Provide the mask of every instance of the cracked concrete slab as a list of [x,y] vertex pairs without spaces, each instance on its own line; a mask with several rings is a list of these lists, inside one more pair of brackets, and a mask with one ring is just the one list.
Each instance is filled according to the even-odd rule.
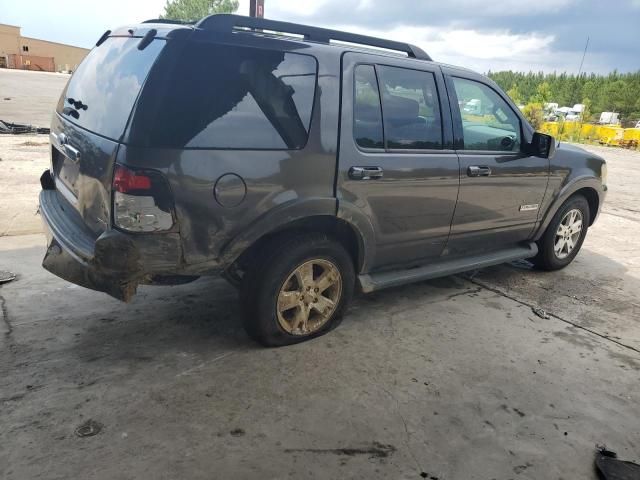
[[[7,479],[39,477],[128,478],[283,478],[418,478],[423,471],[440,479],[484,478],[593,478],[593,446],[605,443],[629,460],[640,457],[640,430],[634,426],[640,397],[640,354],[554,318],[540,319],[528,305],[536,299],[511,291],[506,295],[496,291],[517,267],[507,266],[477,275],[494,278],[488,289],[456,276],[359,297],[339,329],[315,341],[285,349],[263,350],[248,340],[239,324],[236,292],[223,281],[208,278],[180,287],[144,287],[131,306],[68,284],[41,270],[38,264],[45,247],[42,236],[0,239],[0,258],[7,267],[21,273],[20,278],[0,290],[8,302],[14,333],[4,342],[1,355],[0,470]],[[105,426],[95,437],[79,439],[73,430],[90,418]]]
[[[558,273],[535,272],[520,262],[358,297],[339,329],[309,343],[282,349],[263,349],[248,340],[240,325],[237,292],[222,280],[206,279],[178,287],[143,287],[130,306],[59,280],[40,268],[45,239],[39,234],[0,238],[0,265],[19,274],[18,280],[0,287],[5,306],[0,338],[0,477],[9,480],[29,478],[362,478],[437,478],[441,480],[477,478],[596,478],[593,468],[595,444],[605,444],[627,460],[640,460],[640,321],[638,295],[640,284],[640,229],[632,207],[638,200],[637,153],[607,149],[611,190],[605,210],[573,265]],[[14,191],[5,174],[19,167],[26,182],[23,191],[37,191],[37,176],[49,161],[36,151],[34,160],[0,161],[0,190]],[[95,436],[79,438],[74,431],[90,419],[103,427]],[[24,194],[21,212],[36,206],[35,194]],[[552,314],[547,319],[535,315],[532,305]],[[11,206],[1,194],[0,213]]]

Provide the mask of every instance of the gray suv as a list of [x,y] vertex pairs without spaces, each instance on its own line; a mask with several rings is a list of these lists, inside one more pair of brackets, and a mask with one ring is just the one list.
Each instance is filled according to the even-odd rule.
[[239,288],[248,334],[267,346],[286,345],[318,336],[337,325],[356,287],[367,292],[523,258],[546,270],[561,269],[575,258],[604,201],[606,189],[606,164],[602,158],[534,131],[510,99],[488,78],[465,69],[436,63],[425,52],[412,45],[319,28],[232,15],[213,15],[191,25],[155,20],[105,33],[72,76],[61,97],[51,124],[51,167],[41,177],[40,209],[49,239],[43,267],[68,281],[129,301],[140,284],[179,284],[207,275],[222,275]]

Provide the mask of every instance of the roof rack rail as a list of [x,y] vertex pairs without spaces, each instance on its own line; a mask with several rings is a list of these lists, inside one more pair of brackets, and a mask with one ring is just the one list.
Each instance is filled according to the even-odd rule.
[[196,21],[183,21],[179,20],[165,19],[158,18],[156,19],[149,19],[142,22],[140,22],[144,24],[148,23],[169,24],[178,24],[189,25],[193,25],[198,22]]
[[432,61],[432,59],[428,54],[418,47],[407,43],[394,41],[363,35],[328,29],[280,21],[229,14],[215,14],[206,17],[196,23],[196,27],[201,29],[225,32],[231,32],[235,29],[242,28],[257,30],[265,30],[302,35],[307,40],[328,44],[332,40],[375,47],[407,53],[409,57],[423,60]]

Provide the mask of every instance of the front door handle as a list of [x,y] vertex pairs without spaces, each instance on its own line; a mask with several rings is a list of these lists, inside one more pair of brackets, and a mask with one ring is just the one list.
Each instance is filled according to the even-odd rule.
[[490,167],[486,166],[469,166],[467,171],[467,175],[470,177],[489,176],[491,175],[491,171]]
[[377,166],[371,167],[367,167],[355,166],[350,168],[348,174],[350,179],[357,180],[365,180],[378,179],[383,177],[383,169]]

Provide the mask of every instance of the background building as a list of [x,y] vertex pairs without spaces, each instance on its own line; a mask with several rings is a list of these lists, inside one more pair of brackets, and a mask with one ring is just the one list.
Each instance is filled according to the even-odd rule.
[[84,48],[22,36],[19,26],[0,24],[0,68],[27,69],[27,70],[64,72],[73,71],[90,50]]

